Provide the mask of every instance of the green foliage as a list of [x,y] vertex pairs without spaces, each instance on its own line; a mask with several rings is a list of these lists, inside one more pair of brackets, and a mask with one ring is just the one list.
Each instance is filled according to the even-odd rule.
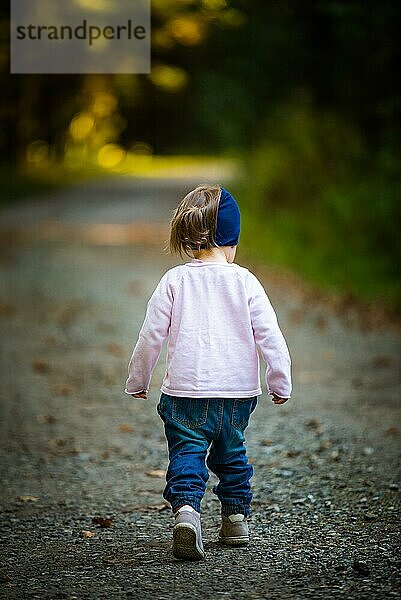
[[105,174],[100,169],[95,172],[87,169],[73,170],[67,170],[63,167],[53,164],[51,170],[44,170],[36,169],[28,172],[22,173],[20,171],[7,169],[0,169],[0,205],[35,197],[39,197],[46,195],[54,194],[67,186],[73,185],[78,182],[87,181],[93,176],[100,177]]
[[335,291],[345,290],[366,301],[380,299],[388,304],[401,308],[401,287],[399,283],[400,246],[399,225],[401,214],[399,193],[400,175],[386,156],[369,156],[356,132],[332,115],[313,114],[309,109],[300,110],[298,105],[294,110],[289,107],[274,120],[269,120],[264,128],[265,139],[246,161],[246,177],[242,185],[244,224],[242,242],[254,256],[262,260],[291,267],[311,280]]
[[[366,299],[377,297],[401,306],[401,297],[396,270],[400,251],[397,226],[401,204],[396,197],[400,182],[399,121],[401,98],[397,76],[401,5],[393,0],[383,0],[373,6],[362,0],[321,0],[317,2],[244,0],[152,0],[152,72],[148,75],[9,75],[8,50],[9,15],[5,6],[0,11],[0,51],[0,82],[3,93],[0,102],[0,158],[11,170],[59,163],[81,168],[86,165],[120,169],[119,157],[135,158],[135,169],[149,164],[151,154],[192,154],[242,156],[248,172],[244,193],[244,224],[252,225],[251,234],[243,233],[253,251],[265,260],[290,265],[308,277],[334,289],[345,289]],[[0,183],[1,196],[11,198],[18,186],[23,193],[26,178],[9,189]],[[36,183],[27,186],[32,192]]]

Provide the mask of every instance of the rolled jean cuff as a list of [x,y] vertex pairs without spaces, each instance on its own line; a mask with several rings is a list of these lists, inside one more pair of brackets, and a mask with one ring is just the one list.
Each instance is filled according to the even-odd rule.
[[177,497],[172,500],[169,500],[170,504],[174,513],[181,507],[185,505],[189,505],[193,507],[197,512],[201,513],[201,502],[198,497],[192,496],[180,496],[182,497]]
[[249,504],[237,503],[233,503],[229,504],[221,503],[221,514],[227,517],[234,514],[242,514],[247,517],[251,514],[251,508]]

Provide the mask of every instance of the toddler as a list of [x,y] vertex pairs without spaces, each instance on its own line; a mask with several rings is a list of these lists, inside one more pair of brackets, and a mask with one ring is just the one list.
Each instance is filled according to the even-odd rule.
[[244,432],[261,393],[258,348],[266,365],[266,380],[267,390],[275,404],[283,404],[291,396],[291,360],[273,308],[260,282],[249,270],[233,263],[240,232],[240,212],[234,197],[221,186],[201,185],[186,195],[175,211],[170,226],[169,248],[171,252],[188,256],[192,260],[166,271],[149,300],[144,321],[129,364],[129,373],[125,392],[136,398],[147,398],[151,378],[164,340],[168,338],[166,369],[157,410],[164,424],[169,454],[169,462],[163,496],[171,505],[175,520],[173,530],[173,556],[183,559],[200,559],[204,557],[200,521],[201,503],[211,469],[220,482],[212,489],[220,500],[222,521],[219,536],[220,542],[230,545],[245,545],[249,539],[247,520],[252,496],[250,482],[254,470],[247,460]]

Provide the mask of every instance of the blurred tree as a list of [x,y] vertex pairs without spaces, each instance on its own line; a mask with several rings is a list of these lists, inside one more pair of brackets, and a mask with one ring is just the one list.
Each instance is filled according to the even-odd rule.
[[[168,0],[152,0],[152,45],[153,67],[151,75],[115,75],[107,78],[108,93],[117,98],[119,113],[127,125],[118,132],[118,140],[127,147],[139,140],[148,143],[158,153],[172,152],[238,150],[251,147],[266,135],[260,123],[281,105],[307,99],[316,110],[327,109],[363,132],[368,144],[383,151],[389,161],[397,146],[395,128],[400,113],[401,99],[396,67],[399,54],[400,4],[394,0],[383,0],[379,3],[360,0],[313,0],[307,3],[296,0]],[[0,82],[3,91],[0,103],[0,153],[3,161],[23,162],[29,144],[39,139],[47,143],[52,154],[62,155],[64,141],[72,120],[85,106],[86,77],[77,75],[8,75],[8,14],[3,6],[1,13]]]
[[152,0],[152,72],[148,75],[9,75],[9,20],[5,7],[0,7],[0,159],[11,167],[44,166],[62,160],[72,166],[98,164],[103,167],[117,167],[131,149],[135,154],[238,153],[249,168],[243,199],[244,216],[253,221],[251,245],[264,257],[288,264],[310,277],[369,295],[387,288],[386,295],[401,306],[401,291],[393,284],[401,250],[397,226],[400,216],[400,134],[401,92],[399,83],[401,4],[395,0],[308,0]]

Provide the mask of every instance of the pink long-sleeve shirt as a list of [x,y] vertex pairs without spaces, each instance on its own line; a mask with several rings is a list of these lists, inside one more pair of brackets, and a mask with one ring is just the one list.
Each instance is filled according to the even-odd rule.
[[188,263],[174,267],[165,273],[148,302],[145,318],[129,364],[129,374],[125,391],[128,395],[148,390],[153,372],[161,351],[163,341],[168,337],[166,369],[161,388],[162,392],[173,396],[207,398],[214,397],[241,398],[263,394],[260,383],[258,347],[266,366],[265,379],[268,393],[289,399],[291,393],[291,361],[287,345],[278,324],[275,312],[264,289],[259,281],[249,270],[234,263],[208,262],[195,259]]

